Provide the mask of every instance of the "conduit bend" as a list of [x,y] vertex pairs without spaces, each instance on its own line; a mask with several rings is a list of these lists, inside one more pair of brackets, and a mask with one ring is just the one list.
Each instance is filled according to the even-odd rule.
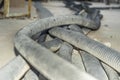
[[76,24],[80,25],[93,29],[98,29],[98,28],[94,22],[87,19],[79,16],[69,15],[70,16],[65,16],[51,17],[43,19],[40,19],[28,25],[19,31],[16,35],[14,40],[14,44],[16,48],[20,53],[31,65],[48,78],[52,80],[96,80],[96,79],[84,72],[83,72],[77,68],[73,65],[66,61],[54,54],[50,51],[39,44],[31,39],[31,37],[35,34],[44,30],[47,29],[57,26],[62,25],[72,24]]

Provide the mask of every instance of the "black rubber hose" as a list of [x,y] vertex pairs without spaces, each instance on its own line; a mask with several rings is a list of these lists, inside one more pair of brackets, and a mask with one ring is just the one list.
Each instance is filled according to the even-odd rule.
[[4,0],[0,0],[0,10],[4,5]]
[[49,30],[49,32],[50,34],[61,39],[66,41],[70,43],[76,47],[77,47],[90,53],[101,60],[107,64],[112,67],[119,72],[120,72],[120,52],[116,51],[115,50],[104,45],[98,42],[93,40],[81,33],[76,32],[68,30],[67,30],[60,28],[55,28],[51,30]]
[[110,6],[106,7],[91,7],[91,9],[94,9],[103,10],[116,9],[120,9],[120,6],[115,6],[117,7],[112,6],[108,7]]

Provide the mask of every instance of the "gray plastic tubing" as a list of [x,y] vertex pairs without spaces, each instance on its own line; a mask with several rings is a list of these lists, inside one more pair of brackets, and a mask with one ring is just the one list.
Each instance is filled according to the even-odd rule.
[[70,15],[65,15],[67,16],[62,16],[52,17],[36,20],[36,21],[28,25],[19,31],[16,35],[14,41],[14,45],[16,48],[25,59],[36,69],[46,77],[51,80],[97,80],[88,74],[80,70],[72,64],[63,59],[58,56],[54,54],[49,50],[39,44],[30,38],[33,36],[33,35],[46,29],[47,29],[58,26],[63,25],[72,24],[76,24],[84,26],[89,28],[96,29],[97,29],[96,24],[92,21],[88,19],[84,18],[80,16]]
[[53,29],[49,31],[49,33],[59,38],[68,42],[69,43],[70,43],[76,47],[78,47],[78,48],[86,51],[87,52],[88,52],[93,55],[107,64],[112,67],[119,72],[120,72],[120,52],[117,51],[104,45],[101,43],[91,39],[83,34],[81,33],[76,32],[68,30],[67,30],[60,28],[53,28]]

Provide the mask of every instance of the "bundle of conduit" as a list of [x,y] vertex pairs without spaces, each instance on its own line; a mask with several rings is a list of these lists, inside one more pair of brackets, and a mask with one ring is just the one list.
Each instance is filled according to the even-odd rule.
[[[100,11],[96,9],[92,9],[88,7],[87,10],[83,8],[79,13],[74,15],[52,16],[50,12],[45,16],[50,16],[46,18],[43,18],[42,15],[46,15],[41,13],[42,19],[39,19],[32,23],[26,26],[19,31],[17,33],[14,40],[14,44],[16,52],[18,53],[15,59],[14,59],[9,63],[7,65],[0,69],[0,80],[119,80],[120,64],[120,52],[116,51],[113,49],[104,45],[103,44],[92,39],[87,36],[88,32],[93,30],[97,30],[100,28],[100,24],[101,16]],[[46,11],[46,9],[41,6],[40,5],[39,11]]]

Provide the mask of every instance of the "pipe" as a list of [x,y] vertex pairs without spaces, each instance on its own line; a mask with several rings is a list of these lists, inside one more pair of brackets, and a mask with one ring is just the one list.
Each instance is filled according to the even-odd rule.
[[69,43],[70,43],[76,47],[86,51],[87,52],[88,52],[93,55],[107,64],[112,67],[119,72],[120,72],[120,52],[113,50],[113,49],[106,46],[98,42],[93,40],[81,33],[76,32],[68,30],[67,30],[60,28],[54,28],[50,30],[49,29],[49,33],[54,36],[66,41]]
[[25,78],[20,79],[23,80],[39,80],[38,76],[31,70],[30,70],[27,72],[26,73],[24,77]]
[[61,46],[58,52],[59,52],[58,55],[64,59],[70,62],[72,61],[72,57],[73,47],[68,43],[64,42]]
[[[77,68],[75,66],[64,60],[58,56],[52,53],[52,52],[38,44],[30,38],[33,35],[46,29],[61,25],[66,24],[77,24],[82,25],[89,28],[96,29],[98,29],[97,28],[94,22],[89,20],[85,18],[79,17],[81,16],[75,16],[71,15],[69,16],[65,16],[51,17],[39,20],[33,23],[28,25],[19,31],[16,35],[14,40],[16,49],[17,49],[24,58],[35,68],[49,79],[54,80],[86,80],[96,80],[96,79],[84,72],[83,72]],[[70,76],[71,75],[73,76]]]
[[53,40],[41,43],[41,45],[45,47],[53,52],[57,51],[61,46],[63,42],[63,41],[57,38],[53,39]]
[[99,60],[97,58],[90,54],[84,51],[80,51],[80,53],[82,57],[85,68],[87,72],[99,80],[109,80],[107,76],[105,71],[104,70],[104,69],[101,64]]
[[83,61],[81,55],[78,51],[74,49],[72,55],[72,63],[77,67],[83,71],[85,72],[85,69]]
[[26,62],[21,56],[19,56],[15,57],[12,61],[9,62],[11,63],[9,63],[2,68],[0,70],[0,80],[17,80],[21,79],[21,78],[30,68],[28,64]]
[[[105,71],[104,70],[99,60],[90,54],[86,53],[88,52],[83,51],[79,51],[79,55],[77,55],[77,56],[81,55],[82,57],[81,63],[84,63],[84,67],[88,73],[95,77],[96,78],[100,80],[108,80],[108,78]],[[86,28],[81,29],[79,26],[75,25],[71,25],[67,27],[71,29],[68,29],[74,31],[79,32],[84,34],[86,34],[82,32],[84,31],[80,31]],[[83,64],[80,64],[80,69],[84,70],[82,67]],[[77,64],[77,66],[79,62],[80,63],[79,61]],[[75,63],[77,61],[76,59]],[[76,56],[75,58],[77,58]]]
[[102,62],[103,67],[105,70],[108,76],[109,80],[119,80],[119,76],[117,72],[112,68],[106,64]]
[[37,38],[39,39],[36,41],[40,44],[44,42],[45,42],[47,34],[46,33],[41,35]]

